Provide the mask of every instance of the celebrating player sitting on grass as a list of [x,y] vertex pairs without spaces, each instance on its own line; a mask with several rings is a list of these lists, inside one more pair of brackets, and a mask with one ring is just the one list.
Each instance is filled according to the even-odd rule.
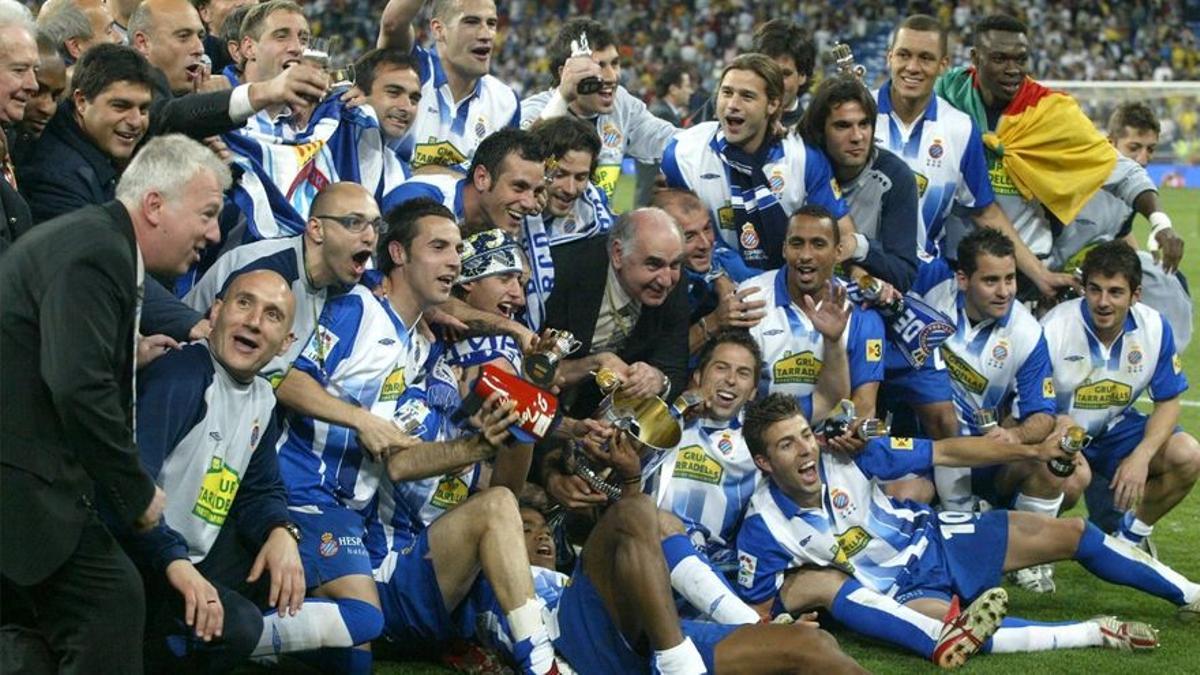
[[[1179,606],[1181,619],[1200,615],[1200,585],[1079,518],[1058,519],[1035,513],[1001,510],[982,513],[945,512],[935,515],[928,507],[889,499],[875,482],[927,470],[933,465],[978,465],[1026,459],[1065,459],[1059,444],[1062,427],[1039,445],[1010,444],[986,438],[954,438],[935,441],[884,436],[861,442],[853,432],[824,440],[809,426],[795,400],[786,396],[772,395],[746,408],[744,428],[746,443],[767,480],[759,485],[738,538],[740,590],[749,602],[780,605],[790,611],[823,604],[838,619],[855,630],[919,652],[950,668],[978,649],[996,652],[1035,651],[1069,647],[1102,646],[1126,650],[1155,647],[1157,634],[1146,624],[1101,617],[1080,623],[1046,624],[1002,617],[1007,595],[995,586],[1005,571],[1072,558],[1098,577],[1164,598]],[[956,613],[956,598],[995,608],[949,624],[962,627],[962,635],[946,642],[942,622],[931,618]],[[797,574],[792,571],[806,567],[825,571]],[[982,642],[994,630],[991,642]]]

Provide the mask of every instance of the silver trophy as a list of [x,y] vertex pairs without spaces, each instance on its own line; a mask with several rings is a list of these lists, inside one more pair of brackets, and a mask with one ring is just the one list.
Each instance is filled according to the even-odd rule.
[[975,426],[979,429],[980,435],[984,435],[993,429],[997,427],[998,423],[996,411],[991,408],[977,408],[972,413],[973,419]]
[[524,358],[523,369],[526,379],[538,386],[548,388],[554,384],[558,366],[562,359],[579,349],[582,344],[569,331],[547,328],[534,346],[533,351]]

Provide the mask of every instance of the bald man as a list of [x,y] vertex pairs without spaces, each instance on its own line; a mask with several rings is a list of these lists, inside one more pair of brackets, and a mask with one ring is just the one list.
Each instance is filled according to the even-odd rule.
[[327,298],[351,287],[361,278],[370,260],[382,222],[379,209],[372,195],[358,183],[343,182],[326,185],[315,198],[303,234],[293,237],[265,240],[237,247],[224,254],[184,298],[184,303],[199,311],[205,312],[224,296],[230,281],[242,272],[258,269],[273,269],[287,280],[296,296],[298,308],[293,331],[297,339],[280,357],[273,360],[263,372],[276,386],[312,335]]
[[202,89],[209,78],[209,73],[203,62],[204,50],[203,38],[204,27],[199,14],[189,0],[144,0],[133,13],[129,20],[128,28],[130,45],[144,55],[148,61],[165,74],[171,92],[178,95]]
[[[147,594],[146,664],[150,673],[184,665],[169,661],[177,658],[213,672],[227,672],[249,656],[263,633],[263,607],[277,607],[279,614],[291,616],[301,608],[305,584],[298,551],[298,530],[291,524],[274,448],[277,433],[271,417],[276,402],[270,384],[256,376],[260,369],[291,346],[296,303],[287,281],[274,270],[255,270],[235,277],[212,311],[213,328],[207,341],[196,342],[162,356],[139,373],[137,440],[142,466],[169,495],[162,522],[147,534],[128,536],[121,543],[142,572]],[[187,645],[184,649],[166,647],[169,635],[176,646]]]

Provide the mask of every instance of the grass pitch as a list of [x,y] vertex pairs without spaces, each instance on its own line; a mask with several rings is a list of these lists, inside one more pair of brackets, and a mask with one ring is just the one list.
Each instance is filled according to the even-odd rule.
[[[1183,624],[1175,618],[1174,607],[1165,601],[1098,580],[1074,562],[1056,564],[1057,593],[1049,596],[1035,595],[1010,586],[1010,615],[1041,621],[1067,621],[1107,614],[1149,622],[1160,630],[1161,647],[1153,653],[1125,654],[1099,649],[1081,649],[1025,654],[980,656],[970,661],[960,672],[1029,675],[1037,673],[1078,673],[1153,672],[1157,675],[1200,672],[1200,624]],[[1154,537],[1162,560],[1192,580],[1200,578],[1200,494],[1195,492],[1155,527]],[[1195,289],[1200,282],[1200,190],[1163,189],[1160,194],[1164,208],[1188,246],[1182,267]],[[934,673],[939,669],[918,657],[840,630],[834,631],[845,651],[874,673]],[[1192,389],[1183,395],[1186,401],[1180,423],[1190,433],[1200,432],[1200,346],[1200,332],[1193,330],[1194,340],[1182,358]],[[392,675],[421,675],[454,672],[428,663],[377,661],[375,671]],[[1134,230],[1143,242],[1149,227],[1141,217]],[[619,195],[618,203],[629,203]],[[1083,515],[1081,508],[1071,513]]]

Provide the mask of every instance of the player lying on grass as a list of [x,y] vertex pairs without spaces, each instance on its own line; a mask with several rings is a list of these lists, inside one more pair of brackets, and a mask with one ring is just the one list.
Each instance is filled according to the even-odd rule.
[[[1104,646],[1127,650],[1154,647],[1158,640],[1149,625],[1106,617],[1070,624],[1042,624],[1016,619],[1003,620],[988,645],[978,633],[955,645],[938,646],[940,622],[927,617],[942,617],[954,596],[968,602],[979,598],[1003,604],[1004,590],[995,588],[1003,572],[1073,558],[1098,577],[1147,592],[1178,605],[1183,619],[1200,615],[1200,587],[1166,566],[1078,518],[1058,519],[1026,512],[995,510],[980,514],[948,512],[935,515],[928,507],[887,498],[875,481],[927,470],[933,465],[972,465],[1036,458],[1064,458],[1059,446],[1061,427],[1040,445],[1006,444],[983,438],[955,438],[938,441],[882,437],[863,442],[848,434],[832,439],[819,439],[791,398],[772,395],[746,409],[744,432],[747,444],[768,479],[759,485],[738,538],[740,588],[746,601],[796,610],[823,605],[840,621],[860,632],[911,649],[949,666],[978,647],[994,652],[1031,651],[1065,647]],[[823,569],[820,573],[792,574],[804,567]]]

